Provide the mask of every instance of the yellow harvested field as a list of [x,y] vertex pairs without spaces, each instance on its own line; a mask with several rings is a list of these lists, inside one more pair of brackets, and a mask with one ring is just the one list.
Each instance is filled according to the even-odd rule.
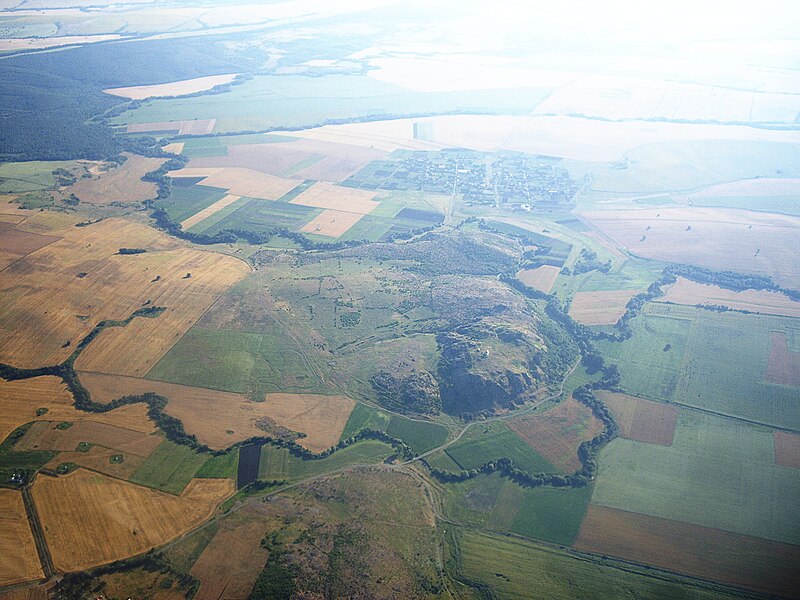
[[193,178],[200,177],[205,178],[198,184],[228,190],[231,194],[268,200],[274,200],[282,196],[302,182],[300,180],[288,179],[274,176],[247,168],[231,167],[189,167],[170,172],[168,176],[176,178],[185,177]]
[[355,213],[361,215],[368,214],[380,204],[373,199],[378,193],[369,191],[343,187],[325,182],[318,182],[291,201],[291,203],[330,210]]
[[65,429],[58,429],[57,423],[39,422],[27,432],[15,445],[15,449],[24,450],[74,451],[80,443],[84,442],[145,458],[150,455],[163,440],[161,436],[151,435],[106,424],[86,420],[82,420]]
[[302,227],[300,231],[309,233],[337,238],[342,235],[364,216],[362,214],[338,211],[334,210],[326,210]]
[[199,223],[240,199],[240,196],[230,194],[224,197],[202,210],[181,222],[181,227],[186,230]]
[[[244,262],[231,257],[188,248],[158,231],[144,225],[120,219],[107,219],[93,225],[65,230],[63,238],[24,257],[0,272],[0,361],[20,367],[35,367],[63,362],[79,342],[102,319],[125,319],[148,301],[153,305],[167,307],[165,313],[156,318],[138,318],[126,328],[112,328],[102,333],[78,361],[91,371],[123,367],[130,372],[146,372],[222,293],[250,271]],[[144,254],[118,255],[120,247],[147,249]]]
[[73,185],[63,190],[64,194],[74,194],[83,202],[94,204],[109,204],[113,202],[134,203],[155,198],[157,193],[157,187],[155,183],[140,180],[145,174],[157,169],[164,163],[165,159],[144,157],[136,155],[126,154],[127,159],[122,165],[103,171],[89,179],[80,179]]
[[[644,144],[658,142],[704,140],[738,140],[800,143],[800,132],[759,129],[743,126],[659,122],[634,120],[617,122],[566,116],[517,116],[448,115],[444,116],[324,126],[285,134],[294,137],[371,147],[389,152],[399,149],[435,150],[450,147],[458,147],[484,151],[506,150],[563,157],[578,160],[605,162],[620,160],[626,152]],[[415,137],[415,130],[426,132],[421,136]]]
[[246,395],[130,377],[113,376],[95,373],[80,373],[80,380],[97,402],[106,403],[123,395],[153,392],[168,398],[166,413],[180,419],[188,433],[196,435],[201,442],[214,449],[224,449],[237,442],[265,434],[265,429],[258,426],[260,420],[272,421],[278,425],[308,435],[298,442],[312,451],[324,450],[337,443],[355,403],[351,399],[340,396],[293,394],[268,394],[265,402],[253,402]]
[[337,444],[355,404],[352,399],[342,396],[330,396],[311,394],[274,393],[266,395],[265,403],[269,408],[269,415],[280,426],[308,434],[305,438],[298,440],[299,444],[312,451],[319,452]]
[[84,35],[49,37],[27,38],[10,38],[0,39],[0,52],[10,52],[30,50],[36,50],[61,46],[93,43],[122,38],[117,34],[108,34],[106,35]]
[[800,195],[800,178],[761,178],[742,180],[714,185],[697,192],[691,193],[691,197],[707,197],[726,196],[730,197],[741,196],[795,196]]
[[190,573],[200,581],[200,587],[193,599],[197,600],[235,600],[248,597],[269,557],[269,552],[260,545],[267,528],[267,523],[251,522],[235,528],[221,527],[192,567]]
[[43,578],[44,574],[39,561],[34,539],[28,520],[21,492],[15,490],[0,488],[0,557],[0,587]]
[[182,153],[185,143],[183,142],[173,142],[162,147],[163,151],[171,153],[178,154]]
[[569,314],[574,320],[587,325],[614,325],[624,313],[626,305],[631,298],[638,293],[638,290],[613,290],[609,291],[576,292],[570,307]]
[[[44,467],[55,471],[60,464],[71,462],[87,469],[121,479],[128,480],[142,465],[145,461],[144,457],[94,445],[87,452],[77,451],[61,451]],[[114,462],[110,459],[116,455],[122,455],[122,462]]]
[[196,135],[200,135],[212,133],[216,123],[216,119],[197,119],[191,120],[128,124],[126,131],[129,133],[141,133],[167,131],[174,131],[181,135],[191,134]]
[[175,97],[209,90],[217,86],[229,83],[235,79],[238,73],[221,75],[209,76],[160,84],[105,89],[104,92],[113,95],[138,100],[156,97]]
[[62,231],[73,227],[81,218],[73,214],[48,211],[33,211],[26,216],[25,220],[16,226],[17,231],[22,231],[47,235],[57,234]]
[[591,211],[580,215],[608,237],[637,255],[647,258],[700,266],[718,270],[730,270],[768,275],[784,287],[800,287],[800,262],[796,258],[796,250],[800,245],[800,217],[732,209],[685,207],[675,208]]
[[544,265],[533,269],[524,269],[519,271],[516,276],[521,281],[526,285],[532,288],[546,293],[550,292],[560,271],[559,267],[548,265]]
[[[145,434],[149,434],[155,431],[155,425],[148,419],[146,405],[138,404],[121,407],[105,413],[90,413],[77,410],[73,406],[74,400],[60,379],[52,376],[46,376],[15,381],[0,381],[0,441],[5,440],[11,432],[21,425],[33,421],[64,421],[73,422],[86,420],[96,423],[103,423]],[[41,408],[48,409],[45,414],[37,416],[36,411]]]
[[658,298],[657,301],[685,305],[707,305],[724,306],[737,310],[745,310],[758,313],[779,315],[793,317],[800,317],[800,302],[793,300],[781,293],[761,290],[754,290],[736,291],[724,289],[714,285],[698,283],[679,276],[676,283],[665,289],[665,295]]
[[227,479],[192,479],[179,497],[81,469],[68,475],[58,477],[38,476],[31,491],[55,568],[65,572],[81,570],[141,553],[162,544],[199,525],[210,517],[218,505],[234,492],[234,481]]

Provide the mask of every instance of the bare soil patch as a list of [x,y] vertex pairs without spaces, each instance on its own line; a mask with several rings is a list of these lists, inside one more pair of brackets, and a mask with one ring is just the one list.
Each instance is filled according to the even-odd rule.
[[783,332],[773,332],[771,336],[771,345],[765,378],[767,382],[783,385],[800,386],[800,352],[793,352],[788,348],[786,336]]
[[546,293],[550,292],[560,271],[559,267],[549,265],[545,265],[532,269],[524,269],[519,271],[516,276],[521,281],[526,285],[532,288]]
[[0,488],[0,557],[0,586],[4,586],[42,578],[44,574],[40,564],[33,536],[28,520],[21,493],[15,490]]
[[678,406],[652,401],[620,393],[604,391],[599,391],[598,396],[611,410],[620,428],[620,435],[625,438],[638,441],[668,446],[672,444],[678,413]]
[[342,235],[364,216],[362,214],[354,213],[349,213],[332,210],[326,210],[301,228],[301,232],[311,233],[336,238]]
[[800,261],[796,260],[796,248],[800,247],[800,218],[792,216],[731,209],[685,207],[624,210],[613,210],[585,212],[581,216],[629,251],[646,258],[697,265],[717,270],[730,270],[768,275],[785,287],[800,287]]
[[302,182],[298,180],[278,177],[250,169],[237,167],[188,167],[170,173],[170,177],[203,177],[201,185],[225,189],[235,195],[268,200],[274,200],[281,197]]
[[640,291],[636,290],[611,290],[609,291],[577,292],[574,297],[570,306],[569,315],[578,322],[588,325],[614,325],[625,312],[628,301]]
[[248,597],[269,556],[268,551],[261,547],[260,543],[264,536],[266,528],[264,523],[250,522],[234,528],[224,527],[220,529],[192,567],[191,574],[202,582],[195,598],[197,600],[235,600]]
[[552,464],[565,472],[572,472],[580,468],[581,464],[576,451],[582,442],[590,440],[603,430],[602,422],[595,418],[589,409],[571,397],[552,409],[540,414],[524,415],[508,421],[509,427],[514,431],[534,449]]
[[575,545],[576,549],[649,564],[693,576],[722,582],[788,598],[800,598],[800,572],[795,568],[800,562],[800,546],[765,540],[686,523],[596,506],[590,506]]
[[209,90],[217,86],[229,83],[235,79],[237,74],[230,74],[209,76],[160,84],[105,89],[104,92],[113,95],[138,100],[156,97],[173,97],[196,93]]
[[665,294],[656,301],[695,306],[700,305],[725,306],[733,309],[765,314],[771,314],[794,317],[800,317],[800,302],[793,300],[781,293],[762,290],[754,290],[736,291],[724,289],[717,286],[698,283],[679,276],[676,283],[665,289]]
[[178,497],[80,469],[68,475],[59,477],[38,476],[32,488],[32,493],[55,568],[65,571],[81,570],[144,552],[153,547],[164,543],[208,519],[219,504],[234,491],[234,481],[226,479],[193,479]]
[[377,195],[376,192],[343,187],[324,182],[318,182],[293,199],[291,203],[331,210],[355,213],[362,215],[368,214],[380,204],[372,199]]
[[81,179],[73,185],[63,190],[63,195],[74,194],[83,202],[94,204],[109,204],[113,202],[135,203],[155,198],[157,193],[157,187],[155,183],[141,181],[144,175],[159,168],[165,161],[164,159],[143,157],[136,155],[126,154],[127,160],[119,166],[110,168],[89,179]]
[[773,431],[775,448],[776,464],[800,469],[800,435],[790,433],[781,431]]

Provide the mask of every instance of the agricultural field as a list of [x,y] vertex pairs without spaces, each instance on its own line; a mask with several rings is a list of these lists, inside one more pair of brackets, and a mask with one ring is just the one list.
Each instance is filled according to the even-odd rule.
[[395,454],[394,449],[389,445],[379,441],[369,440],[359,442],[337,451],[326,458],[304,460],[293,455],[286,449],[263,445],[259,465],[258,480],[299,480],[357,465],[367,465],[380,463]]
[[103,205],[113,203],[131,204],[156,198],[157,192],[157,187],[155,183],[142,181],[142,177],[146,174],[156,170],[164,163],[164,159],[143,157],[126,153],[124,162],[120,165],[108,164],[93,168],[87,173],[90,177],[82,177],[73,184],[59,190],[62,198],[74,194],[82,202]]
[[793,300],[782,293],[759,290],[732,291],[712,285],[697,283],[679,276],[677,283],[664,287],[665,294],[656,300],[662,302],[694,306],[701,305],[724,306],[734,310],[793,317],[800,317],[800,301]]
[[679,412],[671,447],[619,438],[611,442],[599,455],[599,469],[592,499],[593,506],[600,506],[652,516],[790,544],[798,544],[800,528],[796,512],[786,498],[790,498],[800,490],[800,472],[777,464],[772,430],[688,409]]
[[570,397],[553,408],[543,413],[531,413],[509,420],[507,425],[537,452],[555,466],[565,472],[572,472],[580,469],[581,465],[576,452],[580,444],[593,438],[603,430],[602,422],[596,419],[588,408]]
[[800,546],[775,542],[671,520],[591,505],[574,548],[581,550],[649,564],[688,575],[721,582],[787,598],[798,598],[798,575],[792,567],[800,558]]
[[578,322],[588,325],[614,325],[624,313],[628,302],[640,290],[614,290],[610,291],[580,292],[576,293],[570,305],[569,315]]
[[790,467],[800,468],[800,436],[781,431],[774,431],[774,438],[776,462],[777,464]]
[[156,97],[170,97],[181,96],[206,91],[218,86],[230,83],[236,78],[238,74],[228,74],[204,77],[161,84],[105,89],[106,93],[136,100],[141,100]]
[[201,454],[184,445],[179,445],[168,440],[162,440],[155,450],[149,453],[143,462],[130,478],[130,482],[178,495],[184,491],[200,468],[204,465],[209,458],[208,454]]
[[643,442],[668,446],[672,444],[679,411],[677,406],[661,402],[656,402],[616,392],[599,391],[598,395],[612,412],[620,430],[620,436],[627,439]]
[[3,559],[0,565],[0,587],[43,578],[43,572],[40,564],[34,539],[28,520],[21,492],[14,490],[0,488],[0,547],[2,551]]
[[644,571],[618,567],[612,563],[597,562],[576,557],[570,553],[541,546],[522,540],[459,528],[448,528],[448,545],[456,572],[456,578],[477,582],[495,589],[500,597],[514,599],[529,598],[532,588],[547,598],[580,599],[588,600],[599,597],[613,597],[631,599],[646,597],[661,600],[670,600],[677,597],[695,600],[730,599],[740,597],[712,588],[699,587],[696,582],[682,581],[671,578],[654,578]]
[[532,288],[549,294],[553,286],[560,271],[559,267],[548,265],[544,265],[533,269],[523,269],[517,273],[517,278],[526,285]]
[[31,491],[56,568],[66,571],[80,570],[138,554],[163,543],[198,525],[210,517],[217,505],[233,492],[233,482],[225,479],[200,479],[192,481],[180,496],[174,496],[79,469],[69,475],[58,477],[39,476]]

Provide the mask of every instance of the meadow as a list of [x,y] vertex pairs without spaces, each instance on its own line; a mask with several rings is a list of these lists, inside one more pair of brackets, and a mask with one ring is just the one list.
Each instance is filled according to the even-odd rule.
[[178,495],[183,491],[201,467],[206,463],[209,458],[208,454],[201,454],[184,445],[179,445],[165,439],[147,458],[141,466],[130,479],[131,482],[143,485]]
[[263,446],[259,468],[259,480],[282,480],[295,481],[357,465],[366,465],[379,463],[394,455],[394,448],[382,442],[371,440],[367,440],[346,447],[335,452],[326,458],[313,460],[304,460],[289,453],[287,449],[274,447],[269,445]]

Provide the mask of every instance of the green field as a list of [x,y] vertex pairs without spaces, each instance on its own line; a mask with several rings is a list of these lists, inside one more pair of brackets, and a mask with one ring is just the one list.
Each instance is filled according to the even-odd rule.
[[343,440],[347,439],[364,429],[370,429],[380,431],[386,431],[392,416],[359,402],[351,413],[343,431],[341,438]]
[[309,77],[300,75],[268,76],[257,76],[241,85],[235,86],[228,93],[191,98],[157,99],[113,119],[112,123],[121,124],[194,119],[217,119],[215,132],[230,132],[288,127],[292,128],[314,126],[330,119],[362,118],[371,115],[376,117],[403,114],[485,110],[500,113],[522,114],[530,112],[549,91],[544,89],[530,88],[474,91],[467,95],[459,92],[418,93],[362,75],[336,75]]
[[131,482],[151,487],[175,494],[180,494],[188,483],[208,459],[208,454],[197,453],[187,446],[177,444],[165,439],[130,478]]
[[605,562],[590,560],[567,553],[520,540],[458,528],[448,528],[448,546],[458,578],[491,587],[497,598],[526,600],[533,597],[554,600],[592,600],[606,598],[625,600],[704,600],[738,598],[715,589],[706,589],[693,582],[686,584],[676,581],[657,579],[629,567],[616,568]]
[[239,448],[235,448],[227,452],[218,456],[213,456],[204,463],[197,472],[195,476],[199,478],[229,478],[236,479],[237,475],[239,452]]
[[800,497],[800,470],[776,465],[772,433],[769,429],[752,426],[730,419],[685,409],[680,412],[672,446],[662,446],[617,438],[599,454],[599,472],[592,500],[594,504],[717,528],[728,531],[796,544],[800,543],[800,515],[791,499]]
[[176,184],[172,186],[170,197],[157,201],[156,206],[164,209],[172,220],[179,223],[189,217],[206,208],[226,195],[228,191],[218,188],[195,185],[184,187]]
[[416,421],[400,416],[393,416],[386,431],[387,434],[400,439],[407,444],[417,453],[423,453],[443,444],[447,440],[448,434],[448,430],[444,426],[433,423]]
[[287,347],[287,342],[277,331],[260,334],[234,331],[213,331],[194,327],[153,367],[147,378],[239,393],[249,393],[259,397],[271,392],[320,392],[324,389],[301,352]]
[[22,193],[43,190],[53,188],[57,182],[51,171],[59,168],[70,169],[76,166],[76,161],[29,161],[27,162],[16,162],[0,163],[0,193]]
[[189,138],[184,141],[184,146],[181,154],[191,158],[198,157],[206,157],[227,156],[227,147],[231,145],[250,144],[263,144],[277,142],[289,142],[297,140],[291,137],[272,134],[246,134],[237,136],[216,136]]
[[254,199],[227,214],[224,218],[217,220],[210,226],[202,222],[198,226],[198,231],[211,235],[226,229],[243,229],[258,232],[264,232],[271,231],[277,228],[285,228],[296,231],[315,217],[322,213],[322,209],[313,208],[297,204]]
[[664,317],[646,314],[631,320],[632,337],[622,342],[597,341],[596,348],[611,362],[618,366],[621,377],[621,388],[629,393],[647,398],[666,400],[673,399],[679,382],[681,366],[692,322],[689,318],[678,318]]
[[291,455],[287,449],[266,445],[262,449],[258,478],[262,480],[286,480],[293,481],[331,472],[336,470],[355,465],[364,465],[380,463],[394,454],[394,448],[382,442],[374,440],[365,440],[337,451],[324,459],[304,460]]
[[506,457],[511,458],[516,466],[531,474],[546,472],[556,473],[560,471],[537,453],[504,424],[500,422],[496,422],[485,425],[480,424],[473,427],[471,434],[468,438],[446,449],[446,453],[464,470],[479,468],[487,462]]

